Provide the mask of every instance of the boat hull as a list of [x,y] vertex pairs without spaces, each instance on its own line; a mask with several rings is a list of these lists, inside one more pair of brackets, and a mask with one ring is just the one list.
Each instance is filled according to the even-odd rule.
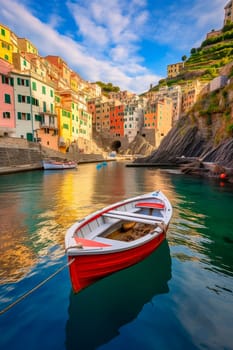
[[69,162],[45,162],[44,160],[43,164],[43,168],[46,170],[58,170],[73,169],[77,167],[77,163],[71,161]]
[[92,284],[100,279],[120,270],[124,269],[133,265],[139,262],[144,259],[149,255],[162,243],[165,238],[165,232],[160,233],[162,234],[156,236],[152,239],[142,245],[132,248],[127,249],[122,251],[109,253],[99,254],[93,253],[93,254],[73,256],[71,254],[69,257],[70,267],[69,265],[70,274],[73,290],[76,293],[82,289]]

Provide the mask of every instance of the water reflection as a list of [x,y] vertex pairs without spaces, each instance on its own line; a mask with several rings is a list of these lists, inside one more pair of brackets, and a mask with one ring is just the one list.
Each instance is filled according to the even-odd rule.
[[[129,269],[110,276],[77,295],[70,293],[71,284],[66,269],[37,292],[1,317],[3,330],[1,337],[2,348],[40,349],[43,342],[43,349],[64,349],[66,340],[66,349],[88,349],[95,348],[102,344],[101,349],[151,349],[156,347],[160,349],[231,349],[232,302],[233,288],[232,284],[233,266],[232,256],[233,228],[232,210],[233,192],[227,183],[224,187],[215,184],[158,169],[140,168],[128,168],[123,164],[116,162],[97,170],[95,164],[82,165],[75,171],[49,173],[41,171],[10,175],[0,177],[0,300],[3,306],[10,303],[48,276],[67,261],[64,255],[64,236],[67,228],[76,220],[106,205],[125,198],[157,189],[161,189],[171,201],[174,211],[167,235],[170,252],[163,246],[145,261]],[[172,257],[172,280],[170,267]],[[17,329],[13,321],[17,320]]]
[[[169,191],[170,176],[162,175],[157,171],[132,168],[126,168],[124,163],[113,162],[97,170],[95,164],[86,164],[79,166],[78,170],[60,171],[38,171],[2,176],[0,186],[0,243],[1,283],[16,282],[29,272],[39,261],[41,257],[51,254],[50,248],[56,245],[60,246],[60,251],[64,250],[64,238],[67,228],[77,220],[96,210],[116,201],[159,188]],[[168,196],[174,197],[171,191]],[[55,251],[60,255],[59,249]]]
[[69,315],[66,328],[66,346],[67,350],[83,349],[88,350],[93,350],[117,336],[120,327],[133,320],[138,314],[146,303],[150,302],[156,295],[167,293],[169,292],[168,282],[171,278],[171,261],[169,247],[166,240],[162,244],[152,255],[142,262],[130,268],[114,274],[100,281],[76,295],[71,292],[70,296]]

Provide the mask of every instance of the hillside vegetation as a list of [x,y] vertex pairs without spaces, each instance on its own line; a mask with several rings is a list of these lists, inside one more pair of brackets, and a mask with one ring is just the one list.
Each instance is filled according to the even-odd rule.
[[115,86],[111,83],[106,83],[99,81],[97,81],[96,84],[100,86],[102,91],[102,95],[103,94],[107,96],[111,92],[119,92],[120,90],[121,89],[117,86]]

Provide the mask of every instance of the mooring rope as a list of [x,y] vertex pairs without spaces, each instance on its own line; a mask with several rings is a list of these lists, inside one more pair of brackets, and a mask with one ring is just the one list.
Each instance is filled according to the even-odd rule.
[[59,273],[65,268],[73,263],[75,259],[73,259],[61,267],[56,271],[48,277],[33,288],[27,292],[10,304],[5,308],[1,310],[0,311],[0,315],[4,314],[6,312],[17,304],[42,286],[50,280]]

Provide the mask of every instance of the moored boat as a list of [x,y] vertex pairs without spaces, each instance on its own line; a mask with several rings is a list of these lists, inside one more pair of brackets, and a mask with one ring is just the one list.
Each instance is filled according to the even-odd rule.
[[65,238],[65,247],[69,262],[70,277],[74,292],[78,292],[91,284],[104,277],[117,271],[128,267],[137,263],[145,258],[155,250],[162,242],[165,238],[166,234],[172,215],[172,207],[166,196],[160,191],[155,191],[150,193],[127,199],[111,205],[89,215],[83,219],[77,222],[68,229]]
[[73,161],[63,161],[47,160],[43,160],[43,168],[46,170],[57,170],[62,169],[60,170],[67,169],[73,169],[77,167],[77,163]]

